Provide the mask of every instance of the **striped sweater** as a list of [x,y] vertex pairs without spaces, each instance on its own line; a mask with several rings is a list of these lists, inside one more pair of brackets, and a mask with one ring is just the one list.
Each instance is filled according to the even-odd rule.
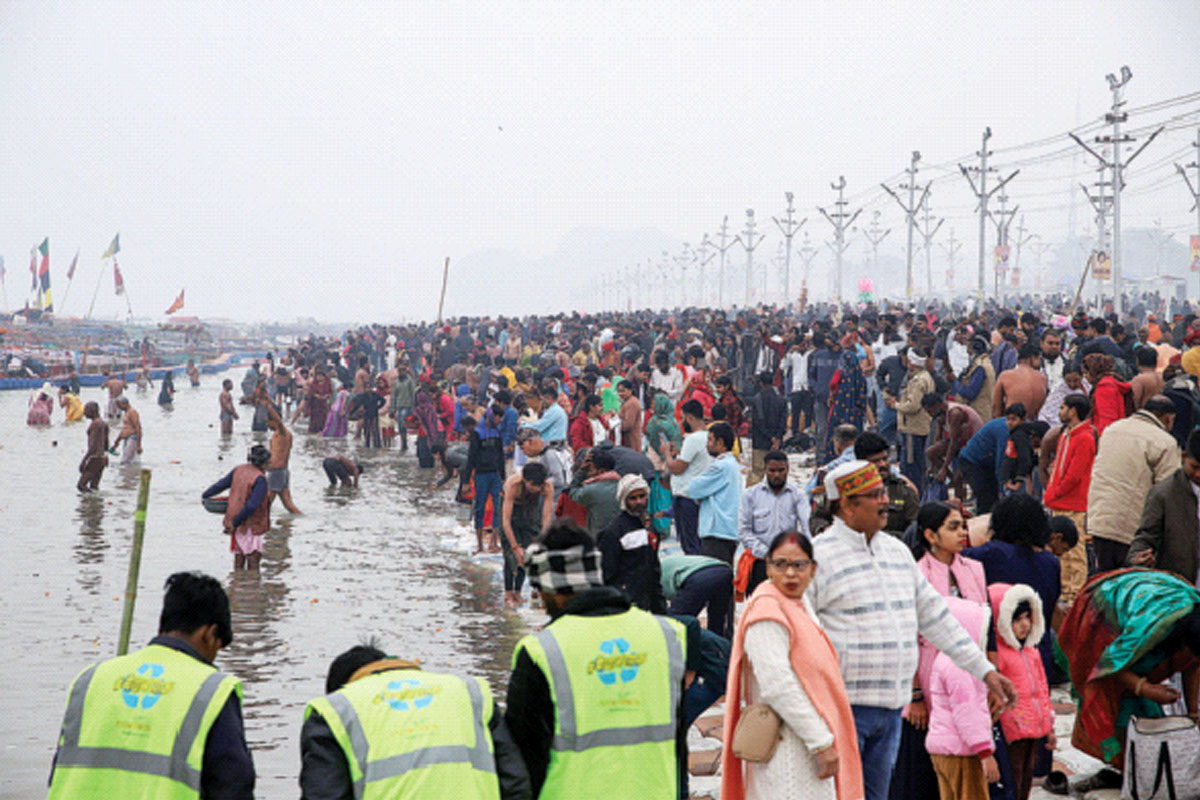
[[844,521],[836,517],[832,526],[812,540],[818,569],[807,592],[813,608],[836,651],[849,700],[854,705],[900,709],[910,701],[913,678],[918,666],[918,632],[958,666],[981,680],[994,667],[950,612],[945,601],[916,566],[910,551],[899,539],[880,531],[868,543],[864,535],[848,527]]

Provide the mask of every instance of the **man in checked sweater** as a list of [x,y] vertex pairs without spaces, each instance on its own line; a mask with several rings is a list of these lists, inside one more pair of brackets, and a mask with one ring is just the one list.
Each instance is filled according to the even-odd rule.
[[912,684],[918,662],[918,632],[960,667],[986,683],[994,706],[1012,707],[1017,698],[1013,684],[995,670],[983,652],[951,614],[944,599],[918,570],[909,549],[894,536],[878,535],[886,523],[887,496],[877,469],[865,461],[852,461],[828,473],[825,482],[827,496],[834,505],[834,523],[813,540],[816,575],[807,592],[813,608],[838,655],[843,680],[852,707],[863,765],[865,800],[886,800],[899,743],[902,709],[919,694]]

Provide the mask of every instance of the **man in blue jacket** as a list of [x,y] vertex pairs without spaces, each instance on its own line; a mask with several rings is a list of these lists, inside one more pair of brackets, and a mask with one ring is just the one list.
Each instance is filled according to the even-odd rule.
[[960,468],[976,499],[976,514],[989,514],[998,497],[1005,461],[1005,454],[1010,432],[1024,422],[1027,414],[1024,404],[1014,403],[1005,409],[1005,415],[984,424],[959,452]]

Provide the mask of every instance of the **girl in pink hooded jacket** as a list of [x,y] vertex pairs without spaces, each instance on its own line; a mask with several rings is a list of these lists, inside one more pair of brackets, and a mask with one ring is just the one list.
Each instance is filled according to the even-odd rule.
[[[995,759],[987,689],[981,681],[959,668],[945,654],[939,654],[933,661],[926,700],[929,706],[929,725],[925,743],[937,776],[942,800],[985,800],[989,797],[988,784],[999,780],[999,769]],[[990,616],[988,606],[949,596],[946,601],[952,613],[970,636],[982,647],[986,646]]]
[[988,589],[996,624],[996,646],[995,661],[998,671],[1013,682],[1018,692],[1018,702],[1013,709],[1002,714],[1000,720],[1008,746],[1017,800],[1027,800],[1031,790],[1034,765],[1040,740],[1045,736],[1049,750],[1054,750],[1057,743],[1053,728],[1054,716],[1047,680],[1037,646],[1045,630],[1045,622],[1039,595],[1027,584],[992,584]]

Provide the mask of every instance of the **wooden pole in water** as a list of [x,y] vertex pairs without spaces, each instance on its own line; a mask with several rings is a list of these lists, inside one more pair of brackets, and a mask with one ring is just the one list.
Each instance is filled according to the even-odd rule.
[[136,599],[148,498],[151,470],[142,467],[140,474],[140,480],[136,511],[134,517],[134,532],[118,646],[117,655],[125,655],[128,651],[134,607]]

